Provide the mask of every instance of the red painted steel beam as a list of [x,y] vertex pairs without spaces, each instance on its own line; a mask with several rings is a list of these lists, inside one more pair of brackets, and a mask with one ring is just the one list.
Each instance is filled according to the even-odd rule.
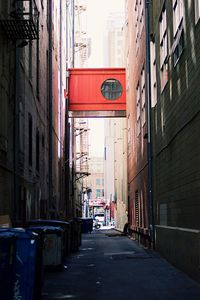
[[[126,89],[125,68],[74,68],[69,70],[69,87],[68,91],[69,107],[69,111],[126,111]],[[122,93],[120,97],[114,100],[108,100],[101,94],[101,89],[103,82],[108,79],[116,79],[121,83],[122,87]]]

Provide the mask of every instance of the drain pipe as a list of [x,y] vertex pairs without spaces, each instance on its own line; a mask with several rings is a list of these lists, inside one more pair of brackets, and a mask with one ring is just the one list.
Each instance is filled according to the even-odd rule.
[[53,162],[52,164],[53,156],[53,138],[52,134],[53,128],[53,112],[52,93],[52,0],[49,0],[49,62],[48,60],[49,68],[49,75],[48,73],[49,79],[49,93],[48,97],[49,103],[49,203],[50,209],[53,209],[53,191],[52,172],[52,168]]
[[18,133],[18,106],[19,86],[19,81],[18,83],[19,77],[19,51],[17,47],[17,43],[15,43],[15,91],[14,106],[13,117],[14,115],[13,124],[13,171],[14,169],[13,185],[14,197],[12,213],[12,221],[15,225],[16,224],[18,220],[18,197],[19,193],[18,188],[18,166],[17,159],[19,147],[18,146],[18,142],[19,138]]
[[150,37],[149,20],[150,0],[145,0],[145,8],[146,40],[146,88],[147,110],[148,132],[147,141],[147,145],[148,167],[148,202],[150,229],[150,236],[153,249],[155,249],[155,233],[154,216],[153,195],[153,179],[152,177],[153,173],[152,166],[153,168],[152,161],[152,138],[151,117],[151,88],[150,67],[150,42],[149,35]]

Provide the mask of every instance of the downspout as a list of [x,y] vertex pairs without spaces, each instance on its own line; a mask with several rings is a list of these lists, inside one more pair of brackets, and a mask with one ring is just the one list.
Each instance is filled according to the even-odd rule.
[[[70,134],[72,145],[71,144],[72,154],[72,175],[71,194],[71,216],[74,217],[75,215],[75,194],[74,192],[76,183],[75,180],[75,170],[76,166],[75,153],[75,143],[74,124],[74,118],[71,118],[71,136]],[[74,68],[75,64],[75,53],[74,49],[75,33],[75,0],[72,0],[72,68]]]
[[14,183],[14,189],[13,187],[14,193],[14,202],[12,214],[12,218],[15,224],[17,222],[18,212],[18,193],[19,195],[18,186],[18,175],[17,160],[18,148],[19,150],[18,143],[18,102],[19,88],[19,84],[18,80],[19,76],[19,51],[17,48],[17,42],[15,45],[15,89],[14,106],[13,135],[13,158],[14,180],[13,185]]
[[145,8],[146,40],[146,90],[147,112],[148,131],[147,142],[147,146],[148,168],[148,200],[149,218],[150,236],[153,249],[155,249],[155,231],[154,216],[153,195],[153,184],[152,151],[152,138],[151,117],[151,91],[150,86],[151,88],[150,67],[150,42],[149,35],[150,37],[149,20],[150,0],[145,0]]
[[59,95],[60,99],[60,108],[59,106],[60,112],[60,142],[59,140],[60,146],[60,162],[59,166],[60,170],[59,175],[60,173],[60,184],[59,182],[60,188],[59,206],[58,207],[60,212],[60,208],[63,212],[63,138],[63,129],[62,131],[63,125],[63,111],[62,113],[63,89],[62,83],[63,77],[63,70],[62,63],[63,65],[62,54],[62,12],[62,1],[60,0],[60,31],[59,52],[60,58],[59,62],[60,66],[60,91]]
[[49,63],[48,61],[49,65],[49,208],[52,209],[53,209],[53,188],[52,175],[52,171],[53,149],[53,138],[52,134],[53,130],[53,114],[52,91],[53,87],[52,86],[52,0],[49,0]]
[[[70,137],[72,136],[71,131],[73,122],[72,122],[70,127],[69,118],[69,111],[68,106],[69,100],[67,94],[66,98],[65,119],[65,191],[66,211],[66,215],[69,220],[73,217],[73,207],[72,202],[73,198],[72,194],[73,184],[73,167],[72,165],[72,170],[70,170],[70,142],[73,142]],[[68,1],[66,2],[67,24],[66,29],[67,27],[67,37],[66,42],[67,56],[66,77],[66,89],[68,93],[69,85],[69,73],[68,69],[71,67],[74,67],[74,12],[74,0],[72,0],[71,3]],[[69,36],[69,27],[68,29],[69,21],[68,23],[69,17],[69,13],[72,17],[72,30],[71,32],[72,36]],[[71,37],[72,45],[70,44],[69,37]],[[70,46],[73,47],[69,49]]]
[[75,4],[74,0],[72,0],[72,68],[74,68],[75,64],[75,53],[74,49],[75,33]]

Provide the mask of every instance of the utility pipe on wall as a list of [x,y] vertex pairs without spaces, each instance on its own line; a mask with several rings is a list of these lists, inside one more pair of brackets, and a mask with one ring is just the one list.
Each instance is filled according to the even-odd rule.
[[148,169],[148,201],[150,233],[151,240],[153,249],[155,248],[155,234],[154,217],[153,196],[153,182],[152,173],[153,175],[152,168],[152,138],[151,117],[151,91],[150,86],[151,88],[150,67],[150,42],[149,35],[150,37],[149,22],[149,12],[150,0],[145,0],[145,13],[146,43],[146,93],[147,111],[148,133],[147,139],[147,143]]
[[52,99],[53,93],[52,88],[53,90],[52,83],[52,0],[49,0],[49,55],[48,59],[49,69],[49,75],[48,73],[49,78],[48,83],[49,81],[49,93],[48,97],[49,103],[49,201],[50,209],[54,208],[53,207],[53,202],[52,204],[53,198],[53,180],[52,176],[53,156],[53,108],[53,103]]

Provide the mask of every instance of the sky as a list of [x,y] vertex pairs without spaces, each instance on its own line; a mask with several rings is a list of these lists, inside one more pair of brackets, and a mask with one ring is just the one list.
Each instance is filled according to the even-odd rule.
[[88,5],[87,14],[88,12],[87,23],[87,30],[88,34],[92,39],[92,49],[91,56],[89,60],[89,65],[92,67],[105,67],[104,52],[104,42],[105,42],[104,38],[106,34],[106,24],[108,16],[112,12],[119,12],[124,11],[125,0],[87,0]]
[[[92,43],[91,56],[89,60],[89,64],[88,67],[106,67],[105,63],[104,54],[104,38],[106,34],[106,23],[108,15],[113,12],[119,12],[124,11],[125,0],[86,0],[87,4],[87,30],[88,34],[92,39]],[[91,156],[98,156],[102,157],[104,153],[104,118],[96,118],[94,119],[89,119],[90,135],[89,147],[89,151]]]

